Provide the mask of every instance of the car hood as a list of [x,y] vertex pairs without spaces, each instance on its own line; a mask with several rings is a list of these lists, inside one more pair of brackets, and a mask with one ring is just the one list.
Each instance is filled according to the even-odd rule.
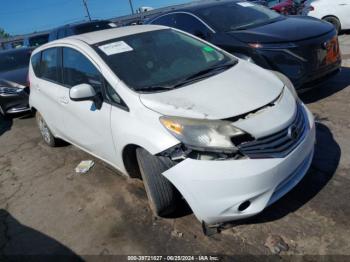
[[10,71],[0,73],[0,85],[3,85],[9,87],[24,87],[27,85],[27,81],[28,69],[27,67],[23,68],[22,68]]
[[308,39],[326,34],[330,32],[334,29],[332,25],[314,18],[306,17],[292,16],[294,17],[287,17],[281,20],[268,24],[245,30],[228,32],[228,34],[234,37],[243,42],[248,43],[273,43],[294,42],[302,40]]
[[245,114],[260,108],[274,101],[280,94],[284,86],[282,82],[270,72],[248,62],[240,60],[238,64],[227,70],[217,75],[184,87],[169,91],[149,94],[140,94],[140,100],[146,107],[161,114],[166,115],[205,119],[223,119]]

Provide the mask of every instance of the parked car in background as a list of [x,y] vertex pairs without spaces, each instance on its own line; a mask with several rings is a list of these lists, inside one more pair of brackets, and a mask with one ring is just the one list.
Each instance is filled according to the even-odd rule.
[[314,85],[323,78],[328,77],[339,71],[341,60],[336,32],[330,24],[319,20],[302,17],[289,17],[283,16],[263,6],[241,1],[213,1],[186,4],[170,11],[157,14],[147,20],[146,23],[164,25],[180,29],[206,40],[239,57],[255,63],[267,69],[278,71],[289,77],[297,88],[308,88]]
[[350,0],[307,0],[304,4],[303,11],[302,9],[302,14],[324,20],[334,25],[337,31],[350,29]]
[[262,5],[267,6],[268,5],[268,1],[266,0],[249,0],[247,1]]
[[18,49],[8,50],[0,52],[0,114],[5,115],[11,115],[25,113],[30,111],[28,99],[29,99],[29,85],[27,81],[28,73],[28,69],[30,57],[32,50],[31,48],[20,48]]
[[293,188],[305,175],[313,158],[315,135],[315,127],[312,114],[298,98],[292,83],[280,73],[269,71],[243,60],[239,59],[207,42],[182,31],[160,26],[142,25],[125,27],[79,35],[49,43],[34,50],[29,71],[31,85],[30,104],[36,114],[38,125],[44,141],[50,146],[55,146],[58,139],[63,139],[110,164],[123,173],[132,177],[142,177],[152,210],[157,215],[168,215],[174,212],[182,195],[204,226],[253,216],[276,201]]
[[19,48],[23,47],[23,38],[10,38],[12,39],[7,39],[7,40],[2,42],[2,48],[3,50],[7,50]]
[[100,30],[109,29],[117,26],[115,24],[109,21],[105,20],[93,20],[95,21],[85,22],[81,22],[69,24],[62,26],[52,30],[49,35],[49,41],[53,41],[59,39],[73,35],[76,35]]
[[49,33],[45,33],[43,34],[34,34],[26,36],[23,41],[23,46],[28,47],[37,47],[44,44],[48,42]]
[[303,2],[306,0],[267,0],[268,2],[268,6],[273,10],[279,13],[287,15],[298,15],[303,5]]

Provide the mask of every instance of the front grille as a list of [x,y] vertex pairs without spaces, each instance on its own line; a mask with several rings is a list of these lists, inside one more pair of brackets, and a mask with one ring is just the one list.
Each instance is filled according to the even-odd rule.
[[289,154],[292,150],[296,148],[298,144],[302,141],[305,135],[307,128],[306,112],[300,104],[297,104],[297,110],[296,115],[293,121],[289,126],[278,132],[271,135],[248,142],[245,142],[239,145],[238,147],[243,154],[251,158],[280,158],[284,157]]

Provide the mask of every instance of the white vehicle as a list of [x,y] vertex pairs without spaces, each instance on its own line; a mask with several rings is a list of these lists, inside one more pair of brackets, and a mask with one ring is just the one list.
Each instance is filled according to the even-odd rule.
[[29,74],[31,86],[30,105],[36,113],[39,127],[44,140],[50,146],[56,145],[58,139],[62,139],[103,160],[130,177],[142,177],[152,210],[158,215],[167,215],[175,210],[180,194],[187,202],[198,219],[207,224],[211,224],[245,218],[256,214],[291,190],[303,178],[309,167],[313,156],[315,139],[315,126],[312,114],[298,98],[292,84],[280,74],[265,70],[251,63],[240,60],[207,42],[178,30],[160,26],[143,25],[106,30],[74,36],[51,42],[36,49],[32,54]]
[[327,21],[333,24],[337,30],[337,31],[350,29],[350,0],[308,0],[304,3],[304,7],[301,14],[310,16]]

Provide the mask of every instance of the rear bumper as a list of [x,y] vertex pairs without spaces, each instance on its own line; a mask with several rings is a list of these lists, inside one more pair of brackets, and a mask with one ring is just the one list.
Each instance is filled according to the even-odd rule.
[[[199,220],[211,224],[225,222],[249,217],[259,213],[267,206],[276,201],[293,188],[305,175],[311,163],[313,155],[315,139],[315,127],[313,118],[310,112],[307,110],[310,128],[301,142],[290,154],[283,158],[255,159],[250,159],[219,161],[210,161],[187,159],[168,170],[163,173],[178,189],[186,200]],[[247,201],[251,202],[249,207],[242,211],[239,210],[240,205]]]

